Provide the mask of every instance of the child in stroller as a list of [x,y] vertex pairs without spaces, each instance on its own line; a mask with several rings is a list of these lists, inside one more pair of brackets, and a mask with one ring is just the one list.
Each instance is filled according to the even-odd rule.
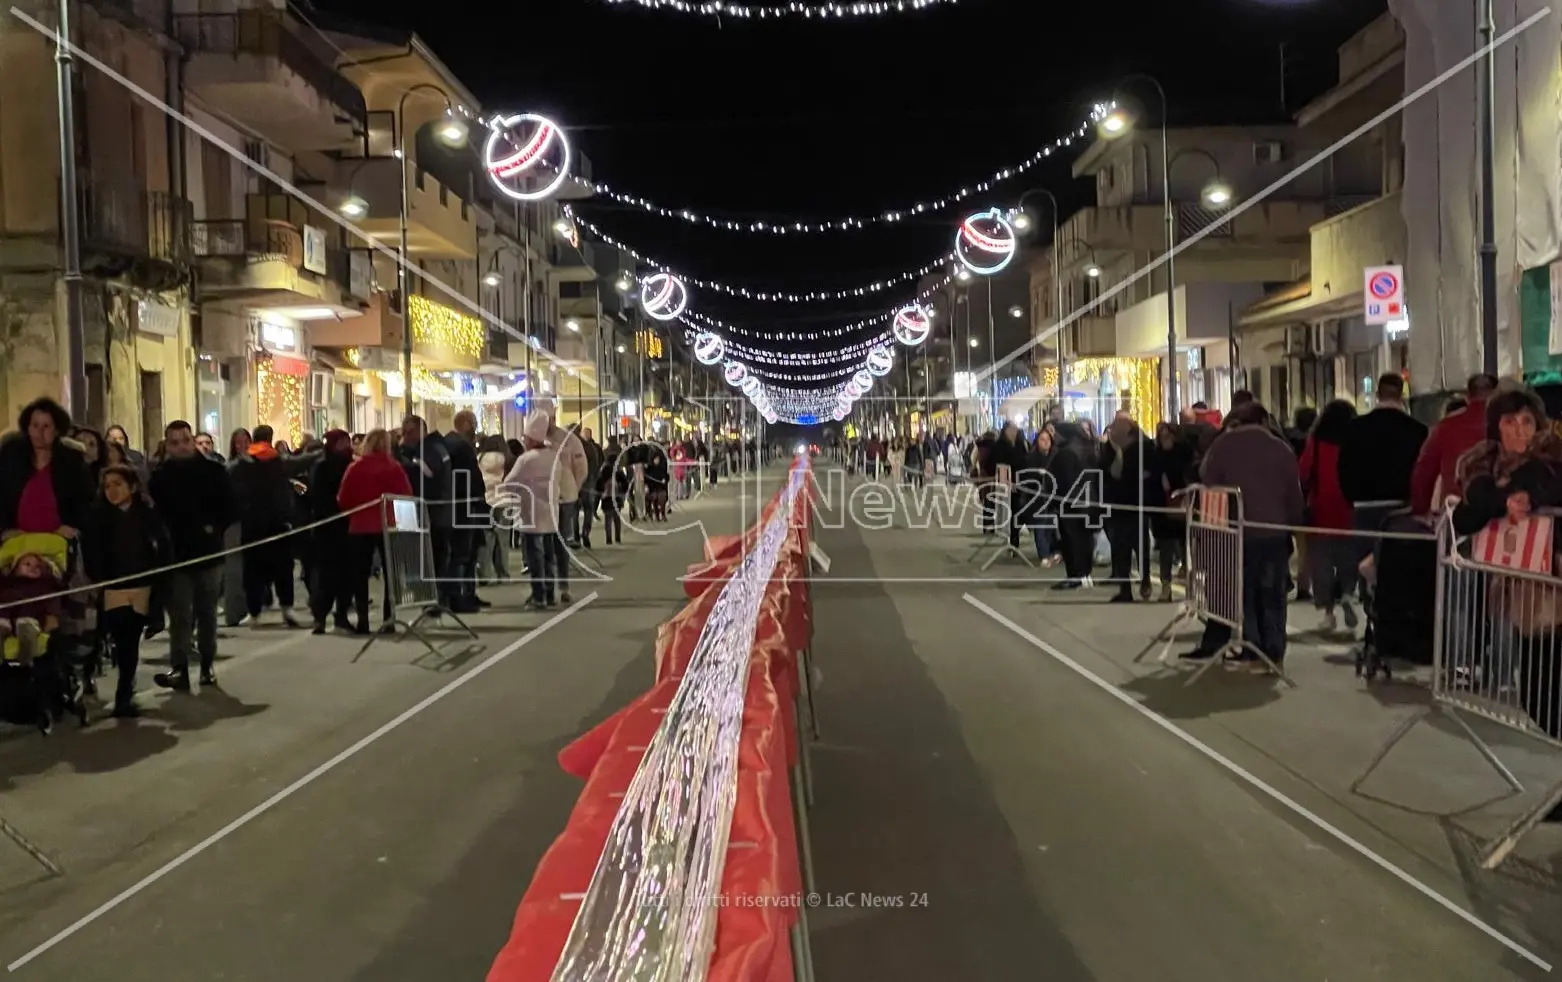
[[61,597],[53,596],[65,588],[65,572],[68,560],[68,542],[61,536],[49,532],[16,535],[0,544],[0,717],[12,723],[35,723],[46,733],[66,691],[64,669],[50,650],[51,635],[59,626],[63,606]]

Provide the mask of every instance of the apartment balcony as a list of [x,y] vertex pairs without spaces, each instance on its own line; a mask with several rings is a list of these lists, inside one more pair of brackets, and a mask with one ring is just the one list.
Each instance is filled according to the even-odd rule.
[[1063,332],[1067,337],[1064,347],[1067,359],[1086,357],[1110,357],[1116,355],[1116,318],[1111,316],[1082,316],[1066,327]]
[[[409,183],[408,248],[413,257],[433,259],[477,259],[478,226],[476,210],[454,192],[409,162],[407,169]],[[399,249],[401,205],[400,165],[394,157],[341,160],[336,187],[340,189],[338,198],[356,197],[364,203],[365,214],[351,220],[370,237],[393,249]]]
[[[80,201],[79,216],[83,261],[86,268],[115,274],[137,266],[150,265],[172,271],[183,271],[191,265],[191,203],[167,192],[151,192],[118,184],[85,180],[79,190]],[[148,270],[153,281],[160,277],[155,272]]]
[[292,32],[287,18],[275,9],[248,9],[230,13],[176,14],[173,29],[180,44],[192,54],[185,77],[187,86],[214,109],[253,129],[278,144],[299,149],[337,149],[346,146],[365,128],[366,104],[359,90]]
[[348,250],[327,245],[326,230],[276,219],[253,217],[246,219],[195,222],[192,231],[193,248],[202,268],[201,290],[204,298],[234,300],[250,307],[270,309],[296,319],[313,320],[360,316],[360,304],[369,298],[352,296],[351,258]]
[[418,294],[409,297],[409,317],[405,318],[392,306],[390,294],[378,293],[363,310],[362,316],[334,321],[320,321],[311,325],[310,337],[316,347],[358,348],[362,366],[379,371],[399,371],[405,325],[410,319],[413,337],[415,365],[432,370],[475,372],[485,362],[489,346],[488,327],[482,319],[471,313]]
[[595,255],[592,243],[581,241],[578,246],[562,241],[555,241],[549,261],[552,267],[548,272],[554,282],[586,282],[597,279],[598,275],[595,266]]

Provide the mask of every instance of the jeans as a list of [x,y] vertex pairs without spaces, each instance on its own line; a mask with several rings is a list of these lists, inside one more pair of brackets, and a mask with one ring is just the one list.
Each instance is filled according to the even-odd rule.
[[139,646],[146,618],[129,605],[105,611],[103,617],[103,628],[112,645],[114,661],[118,674],[115,695],[115,707],[128,707],[133,701],[135,676],[139,665]]
[[[1051,527],[1038,524],[1032,527],[1032,532],[1038,560],[1045,561],[1054,553],[1055,530]],[[1039,516],[1033,521],[1040,522],[1047,521],[1044,517]]]
[[1282,665],[1286,652],[1287,582],[1290,544],[1287,538],[1255,538],[1250,532],[1243,549],[1243,615],[1245,640],[1255,646],[1277,665]]
[[617,506],[613,503],[605,500],[602,507],[603,526],[607,543],[622,543],[622,517]]
[[1068,517],[1059,519],[1059,536],[1066,572],[1070,579],[1081,580],[1091,576],[1094,546],[1094,532],[1088,527],[1085,518]]
[[557,570],[554,564],[555,553],[553,543],[559,541],[555,533],[537,533],[527,532],[522,534],[522,549],[531,580],[531,601],[537,604],[554,603],[556,599],[556,578]]
[[372,572],[377,560],[382,568],[382,576],[384,615],[383,624],[391,624],[395,621],[394,605],[391,595],[391,579],[384,553],[384,540],[382,532],[354,534],[349,536],[349,549],[351,564],[349,576],[353,603],[357,617],[357,626],[360,631],[368,630],[370,611],[370,584]]
[[1133,577],[1133,559],[1136,552],[1139,560],[1138,579],[1142,585],[1148,586],[1150,579],[1150,542],[1149,523],[1142,515],[1130,513],[1115,513],[1108,519],[1106,528],[1111,550],[1111,566],[1113,578],[1119,581],[1120,590],[1126,593],[1130,589],[1129,582]]
[[507,548],[504,541],[509,533],[493,528],[477,533],[479,540],[476,567],[479,578],[486,581],[507,581],[510,577],[507,561]]
[[580,511],[580,538],[583,543],[589,544],[590,535],[597,509],[598,495],[594,490],[588,491],[583,489],[578,504]]
[[174,673],[188,673],[191,653],[198,653],[200,668],[204,671],[213,667],[217,646],[217,622],[216,611],[223,571],[218,567],[204,568],[187,567],[170,573],[163,584],[165,612],[168,620],[170,637],[170,666]]
[[580,506],[580,501],[560,502],[557,508],[557,524],[558,534],[566,543],[573,544],[579,541],[579,535],[577,522]]
[[1308,537],[1307,554],[1307,580],[1313,593],[1314,605],[1320,609],[1332,611],[1338,601],[1349,601],[1357,587],[1359,554],[1359,544],[1350,537],[1315,535]]
[[[294,559],[289,539],[281,539],[252,547],[244,551],[243,576],[246,607],[251,617],[258,617],[265,605],[267,593],[274,588],[277,602],[284,613],[289,612],[294,605]],[[269,531],[244,530],[243,540],[246,544],[268,538],[286,530],[281,528]]]

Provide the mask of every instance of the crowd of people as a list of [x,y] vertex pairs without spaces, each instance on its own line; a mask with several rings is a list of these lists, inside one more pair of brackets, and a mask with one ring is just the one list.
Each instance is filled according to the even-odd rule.
[[489,607],[478,588],[510,577],[511,553],[518,550],[533,590],[527,606],[543,609],[570,602],[571,549],[588,548],[599,513],[606,544],[622,543],[624,511],[665,522],[671,503],[715,482],[727,454],[741,464],[745,448],[737,442],[690,440],[597,443],[589,426],[560,427],[551,400],[536,400],[519,439],[480,433],[473,412],[456,412],[449,432],[439,433],[418,416],[407,416],[399,430],[353,434],[337,428],[289,448],[267,424],[232,432],[223,453],[213,436],[176,419],[148,453],[131,447],[125,429],[73,427],[64,408],[43,398],[21,411],[17,431],[0,440],[0,631],[7,659],[29,663],[44,653],[53,629],[73,612],[92,629],[117,670],[113,715],[139,716],[134,697],[142,640],[167,631],[170,668],[153,676],[156,686],[176,691],[215,685],[219,624],[261,626],[273,609],[283,625],[302,628],[295,585],[304,584],[311,630],[369,635],[374,579],[382,580],[382,631],[392,631],[397,601],[391,594],[385,531],[397,521],[388,495],[423,499],[420,522],[428,534],[437,599],[430,613],[470,613]]

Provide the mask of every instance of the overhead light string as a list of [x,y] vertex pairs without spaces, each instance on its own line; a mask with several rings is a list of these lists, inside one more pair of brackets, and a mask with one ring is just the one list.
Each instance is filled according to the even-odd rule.
[[893,225],[922,216],[932,216],[968,199],[989,193],[999,184],[1024,174],[1094,133],[1099,122],[1112,112],[1116,103],[1104,103],[1093,106],[1088,119],[1071,130],[1039,148],[1023,161],[997,170],[984,180],[932,198],[870,216],[844,216],[831,219],[804,221],[764,221],[732,218],[685,208],[673,208],[661,205],[645,197],[617,190],[605,183],[576,179],[579,184],[618,204],[638,209],[646,213],[719,230],[792,236],[867,229],[882,225]]
[[608,0],[599,0],[613,6],[629,4],[655,10],[666,10],[681,14],[751,20],[803,19],[808,20],[844,20],[912,13],[932,8],[956,5],[960,0],[864,0],[846,3],[830,2],[821,4],[797,2],[749,5],[718,0]]

